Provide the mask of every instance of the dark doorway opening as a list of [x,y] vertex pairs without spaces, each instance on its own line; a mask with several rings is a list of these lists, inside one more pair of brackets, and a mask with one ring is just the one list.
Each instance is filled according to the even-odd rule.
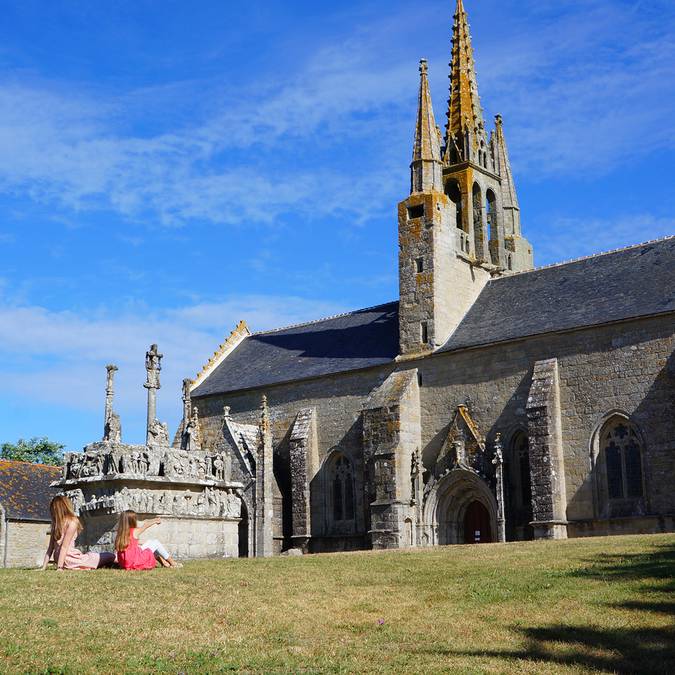
[[241,519],[238,525],[238,557],[249,557],[249,524],[248,513],[245,502],[242,499],[241,506]]
[[464,540],[466,544],[489,543],[493,541],[490,523],[490,516],[486,507],[480,501],[472,501],[467,508],[464,519]]

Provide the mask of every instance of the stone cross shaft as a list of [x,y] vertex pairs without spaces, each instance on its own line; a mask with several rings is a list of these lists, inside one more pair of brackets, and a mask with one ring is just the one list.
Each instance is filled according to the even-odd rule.
[[147,373],[147,380],[144,386],[148,391],[146,443],[150,444],[153,437],[151,433],[151,429],[156,418],[156,391],[161,387],[160,382],[161,360],[163,356],[158,350],[158,346],[154,343],[146,354],[145,366]]
[[497,515],[497,537],[499,542],[506,542],[505,523],[504,494],[503,467],[503,449],[501,439],[501,434],[497,433],[495,438],[494,445],[494,457],[491,463],[495,466],[496,482],[496,494],[498,510]]
[[182,392],[183,410],[183,429],[185,429],[192,416],[191,401],[190,392],[192,381],[189,377],[183,380]]
[[114,388],[114,375],[118,368],[114,365],[110,364],[106,366],[107,373],[106,390],[104,425],[104,434],[112,416],[113,410]]

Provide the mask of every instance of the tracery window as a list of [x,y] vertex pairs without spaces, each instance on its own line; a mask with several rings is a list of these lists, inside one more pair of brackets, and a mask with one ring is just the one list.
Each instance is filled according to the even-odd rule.
[[332,486],[333,504],[333,520],[338,522],[343,521],[350,521],[354,519],[354,481],[352,465],[348,458],[341,454],[334,463]]
[[641,443],[634,428],[623,418],[613,418],[604,427],[600,436],[600,450],[604,455],[606,468],[607,494],[610,500],[633,499],[643,497],[642,452]]

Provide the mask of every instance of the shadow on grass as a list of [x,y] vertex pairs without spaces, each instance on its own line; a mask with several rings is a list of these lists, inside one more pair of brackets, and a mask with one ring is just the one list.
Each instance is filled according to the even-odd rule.
[[[489,656],[504,659],[555,663],[617,673],[675,674],[675,545],[662,545],[649,552],[623,555],[603,554],[586,561],[585,566],[568,573],[571,577],[609,581],[635,581],[635,593],[649,593],[651,597],[646,601],[634,600],[614,603],[599,607],[597,611],[627,610],[643,613],[665,614],[674,617],[673,625],[668,627],[602,628],[586,626],[559,624],[526,628],[514,626],[512,630],[525,638],[526,644],[519,650],[461,652],[462,655]],[[448,655],[460,653],[447,650]]]

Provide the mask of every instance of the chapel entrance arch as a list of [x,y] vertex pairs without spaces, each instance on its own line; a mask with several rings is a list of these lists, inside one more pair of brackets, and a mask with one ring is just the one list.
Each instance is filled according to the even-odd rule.
[[463,468],[457,468],[445,475],[430,492],[425,508],[425,527],[433,543],[438,545],[491,542],[496,540],[497,524],[497,507],[496,500],[486,481],[474,470]]

